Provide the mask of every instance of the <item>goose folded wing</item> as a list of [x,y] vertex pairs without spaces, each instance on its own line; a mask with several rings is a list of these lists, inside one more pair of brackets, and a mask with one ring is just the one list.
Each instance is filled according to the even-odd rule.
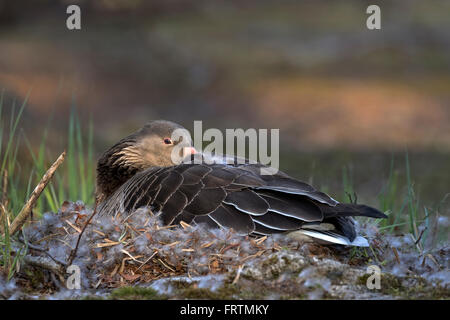
[[182,164],[182,165],[164,168],[152,168],[138,174],[124,184],[107,202],[121,202],[121,207],[128,212],[143,206],[149,206],[155,213],[160,213],[163,223],[168,224],[183,222],[205,222],[210,225],[228,227],[242,233],[267,234],[299,229],[306,223],[321,223],[324,219],[340,216],[362,215],[379,217],[378,211],[372,211],[370,207],[360,207],[339,204],[333,199],[315,189],[307,184],[291,178],[282,173],[272,176],[260,176],[258,167],[250,165],[230,166],[219,164],[212,165]]

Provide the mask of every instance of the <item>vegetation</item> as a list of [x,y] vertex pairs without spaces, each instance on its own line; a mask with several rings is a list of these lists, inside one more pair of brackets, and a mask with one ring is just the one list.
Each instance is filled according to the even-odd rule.
[[[5,119],[5,106],[2,92],[0,99],[0,172],[1,182],[0,215],[1,219],[0,252],[0,268],[9,280],[13,277],[19,261],[26,254],[28,249],[26,239],[20,247],[13,246],[9,232],[10,224],[30,195],[33,188],[39,181],[56,156],[48,151],[46,147],[48,127],[44,129],[42,140],[37,148],[30,143],[25,132],[19,130],[21,118],[26,107],[27,98],[18,107],[15,101],[9,109],[10,119]],[[68,123],[67,157],[65,162],[57,172],[53,180],[44,191],[35,208],[33,219],[39,219],[46,211],[57,212],[65,200],[75,201],[80,200],[87,204],[93,204],[95,183],[94,176],[95,163],[93,156],[93,126],[91,121],[86,130],[82,125],[74,104]],[[385,233],[412,233],[418,252],[422,254],[430,236],[437,235],[432,242],[434,246],[439,239],[444,239],[448,233],[448,227],[444,227],[445,230],[432,229],[432,224],[446,202],[446,196],[434,209],[423,206],[415,192],[415,186],[410,169],[408,152],[405,153],[406,182],[401,180],[395,168],[394,158],[392,159],[388,178],[378,196],[379,208],[389,215],[389,219],[377,221],[378,229]],[[353,181],[351,166],[344,166],[342,170],[343,193],[338,198],[342,200],[357,201],[357,196]],[[29,152],[31,160],[28,164],[18,160],[19,150],[24,148]],[[128,295],[128,288],[114,293],[115,296]],[[145,294],[153,297],[154,293],[146,290]],[[377,259],[374,249],[370,248],[373,256]],[[419,225],[425,225],[425,229],[420,229]],[[194,296],[201,293],[197,290]],[[368,256],[366,250],[363,255]],[[323,191],[327,191],[324,186]]]
[[[17,111],[15,101],[12,105],[10,119],[5,119],[2,113],[4,108],[2,91],[0,98],[0,175],[4,181],[2,192],[3,199],[7,200],[5,209],[10,214],[9,218],[18,213],[35,186],[51,164],[56,158],[57,154],[51,154],[46,147],[48,127],[43,129],[43,137],[37,149],[30,144],[25,132],[19,132],[18,128],[27,100],[24,101]],[[93,126],[92,121],[89,123],[87,133],[83,129],[74,105],[69,119],[68,128],[67,155],[66,161],[55,176],[55,181],[50,183],[39,200],[34,213],[38,216],[47,211],[57,212],[63,202],[69,199],[74,201],[80,200],[88,204],[93,204],[94,180],[93,137]],[[32,161],[28,163],[19,162],[17,157],[19,149],[24,147],[28,149]],[[58,150],[59,154],[64,150]]]
[[132,300],[142,299],[145,300],[155,300],[168,299],[164,295],[160,295],[158,292],[151,288],[135,287],[122,287],[112,291],[110,297],[111,299]]
[[[1,249],[0,266],[9,279],[13,276],[19,258],[26,254],[27,250],[26,242],[22,247],[13,250],[9,232],[9,227],[14,218],[20,211],[37,184],[53,161],[56,159],[56,155],[50,153],[46,146],[48,127],[44,129],[41,142],[36,151],[29,141],[25,132],[19,130],[19,124],[28,99],[25,99],[19,108],[15,101],[11,104],[9,120],[5,118],[4,91],[2,91],[0,97],[0,175],[1,179],[0,206],[0,243]],[[39,219],[45,211],[58,212],[63,202],[69,199],[75,199],[80,200],[87,204],[93,204],[95,182],[94,177],[93,142],[93,125],[90,121],[87,134],[84,133],[74,105],[69,119],[67,149],[67,160],[56,173],[54,178],[44,190],[33,211],[32,219]],[[31,161],[27,163],[18,160],[18,156],[20,148],[26,148],[29,152]]]

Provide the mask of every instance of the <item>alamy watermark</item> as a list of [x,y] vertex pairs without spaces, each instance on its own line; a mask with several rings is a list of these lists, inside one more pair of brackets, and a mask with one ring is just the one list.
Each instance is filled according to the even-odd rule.
[[66,273],[70,274],[66,282],[66,285],[67,289],[73,290],[77,289],[81,289],[81,271],[79,266],[74,264],[72,265],[71,265],[66,269]]
[[371,275],[367,278],[366,283],[367,288],[371,290],[376,289],[378,290],[381,289],[381,270],[379,266],[375,265],[370,265],[369,267],[368,265],[366,272]]
[[[240,128],[228,129],[225,130],[225,135],[218,129],[214,128],[210,128],[204,131],[202,121],[194,121],[194,135],[193,140],[190,134],[186,129],[178,129],[173,132],[171,139],[174,141],[183,141],[175,146],[172,153],[172,163],[188,162],[198,164],[203,163],[207,164],[222,163],[237,164],[254,163],[259,163],[265,166],[260,168],[261,175],[273,175],[277,173],[279,169],[279,129],[258,129],[250,128],[245,130]],[[183,149],[191,147],[192,140],[195,150],[202,150],[204,141],[211,142],[204,147],[201,156],[186,159]]]
[[81,30],[81,10],[79,6],[77,5],[69,5],[66,10],[66,14],[71,14],[67,17],[66,22],[66,27],[70,30]]
[[[67,7],[66,12],[69,15],[66,20],[66,27],[70,30],[81,30],[81,10],[80,6],[72,4]],[[366,14],[370,14],[366,21],[366,27],[370,30],[381,30],[381,8],[377,5],[369,5],[366,10]]]
[[369,30],[380,30],[381,28],[381,10],[379,6],[377,5],[369,5],[366,10],[366,13],[371,15],[367,18],[366,23],[366,25]]

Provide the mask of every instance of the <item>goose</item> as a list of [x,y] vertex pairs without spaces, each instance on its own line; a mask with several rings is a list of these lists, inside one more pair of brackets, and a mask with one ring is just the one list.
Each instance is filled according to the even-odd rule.
[[187,146],[182,148],[185,156],[192,158],[207,156],[193,148],[190,136],[182,136],[177,140],[172,140],[172,133],[179,129],[186,130],[180,125],[166,120],[155,120],[149,122],[139,130],[122,139],[102,154],[97,164],[96,196],[98,207],[98,215],[132,214],[136,210],[143,207],[150,208],[153,213],[157,215],[164,225],[175,225],[184,222],[188,224],[204,224],[212,228],[232,228],[237,234],[260,237],[275,234],[292,234],[324,244],[334,244],[350,246],[368,246],[368,240],[357,234],[354,217],[387,218],[385,214],[367,205],[350,203],[341,203],[321,191],[280,171],[272,175],[262,175],[260,169],[266,167],[260,163],[240,162],[173,162],[172,152],[177,145],[182,142]]

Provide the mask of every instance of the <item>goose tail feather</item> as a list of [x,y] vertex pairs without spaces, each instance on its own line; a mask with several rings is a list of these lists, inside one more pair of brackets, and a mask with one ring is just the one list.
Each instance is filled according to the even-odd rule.
[[349,246],[364,247],[369,247],[369,243],[364,237],[360,236],[356,236],[352,241],[346,236],[336,232],[331,231],[306,229],[301,229],[290,233],[289,236],[295,238],[305,238],[305,236],[316,240],[316,242],[321,242],[324,244],[336,244]]

